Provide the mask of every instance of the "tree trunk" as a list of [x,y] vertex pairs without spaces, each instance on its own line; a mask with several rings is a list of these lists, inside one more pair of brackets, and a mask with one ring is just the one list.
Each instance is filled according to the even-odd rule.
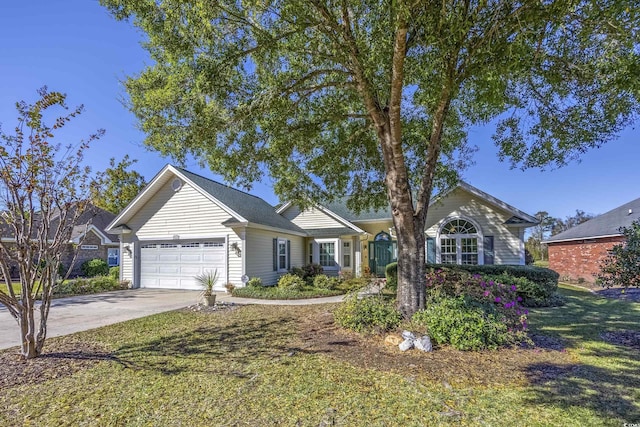
[[415,312],[425,308],[426,283],[425,244],[424,226],[419,219],[408,213],[394,216],[398,244],[397,293],[397,306],[404,318],[410,318]]
[[39,354],[37,347],[35,329],[35,319],[33,307],[33,301],[29,299],[30,300],[23,300],[25,304],[21,311],[19,320],[21,336],[21,354],[26,359],[31,359],[36,358]]

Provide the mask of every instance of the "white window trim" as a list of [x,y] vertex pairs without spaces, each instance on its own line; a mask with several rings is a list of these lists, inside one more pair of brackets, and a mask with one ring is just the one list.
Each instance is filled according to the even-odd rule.
[[320,264],[320,252],[319,248],[321,243],[334,243],[334,267],[327,267],[323,266],[323,270],[330,271],[336,271],[340,269],[341,244],[341,240],[336,238],[331,239],[314,239],[314,254],[313,258],[315,264]]
[[[277,271],[280,272],[285,272],[287,271],[288,261],[287,239],[281,238],[277,238],[277,264],[278,268]],[[280,256],[281,258],[280,249],[280,244],[284,245],[285,251],[284,255],[285,259],[285,264],[284,262],[285,267],[283,268],[280,267]]]
[[[436,251],[436,263],[442,263],[441,242],[441,238],[448,238],[456,240],[456,264],[460,265],[462,261],[461,240],[463,238],[477,238],[478,254],[478,265],[484,265],[484,255],[483,242],[484,240],[482,230],[477,221],[465,216],[451,216],[441,220],[435,239]],[[476,229],[477,234],[447,234],[442,232],[444,226],[454,220],[462,220],[470,222]]]
[[[348,239],[345,239],[341,240],[341,253],[342,251],[340,258],[342,262],[341,267],[345,269],[352,270],[353,268],[354,263],[353,252],[353,247],[354,245],[352,240]],[[349,255],[350,264],[348,266],[344,265],[344,257],[345,255]],[[345,250],[344,247],[345,243],[349,244],[348,254]]]
[[[108,248],[107,251],[107,262],[109,266],[110,267],[114,266],[118,266],[121,264],[120,253],[121,252],[119,248]],[[114,251],[116,251],[117,264],[113,265],[109,264],[109,259],[114,257],[110,257],[109,255]]]

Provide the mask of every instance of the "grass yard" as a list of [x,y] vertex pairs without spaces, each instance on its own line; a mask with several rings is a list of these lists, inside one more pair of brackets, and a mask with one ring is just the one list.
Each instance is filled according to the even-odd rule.
[[[12,282],[12,286],[13,290],[16,294],[20,294],[21,292],[21,286],[19,282]],[[0,284],[0,292],[8,293],[8,289],[6,284],[3,282],[1,283]]]
[[48,341],[48,355],[26,364],[8,352],[0,352],[0,425],[92,425],[293,426],[488,425],[492,426],[535,425],[615,426],[640,422],[640,339],[634,340],[631,330],[639,331],[640,304],[596,297],[583,290],[563,286],[568,303],[565,307],[534,309],[529,317],[536,348],[470,353],[443,348],[431,353],[401,352],[385,345],[381,336],[362,337],[339,330],[333,324],[330,305],[293,307],[277,306],[249,306],[209,313],[177,311],[140,319]]

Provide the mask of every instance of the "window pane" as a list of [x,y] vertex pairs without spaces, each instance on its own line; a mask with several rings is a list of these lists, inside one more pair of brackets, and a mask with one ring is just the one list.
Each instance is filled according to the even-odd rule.
[[278,241],[278,268],[281,270],[285,270],[287,267],[287,261],[286,242],[284,241]]
[[347,241],[343,242],[343,267],[350,268],[351,266],[351,242]]
[[320,264],[324,267],[333,267],[335,260],[335,243],[331,242],[325,243],[319,243],[319,260]]
[[478,247],[477,238],[461,238],[461,263],[474,265],[478,264]]
[[456,239],[446,238],[441,238],[441,264],[454,264],[457,262],[457,258]]
[[465,220],[457,219],[451,221],[444,226],[441,233],[448,234],[476,234],[477,231],[474,225]]

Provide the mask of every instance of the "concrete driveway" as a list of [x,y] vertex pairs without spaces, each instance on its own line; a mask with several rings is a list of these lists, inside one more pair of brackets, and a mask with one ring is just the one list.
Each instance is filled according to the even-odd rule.
[[[48,337],[62,336],[76,332],[86,330],[184,307],[198,302],[201,291],[162,290],[158,289],[131,289],[133,290],[116,291],[107,293],[64,298],[53,300],[48,321]],[[17,323],[4,306],[0,305],[0,350],[19,345],[19,328]]]

